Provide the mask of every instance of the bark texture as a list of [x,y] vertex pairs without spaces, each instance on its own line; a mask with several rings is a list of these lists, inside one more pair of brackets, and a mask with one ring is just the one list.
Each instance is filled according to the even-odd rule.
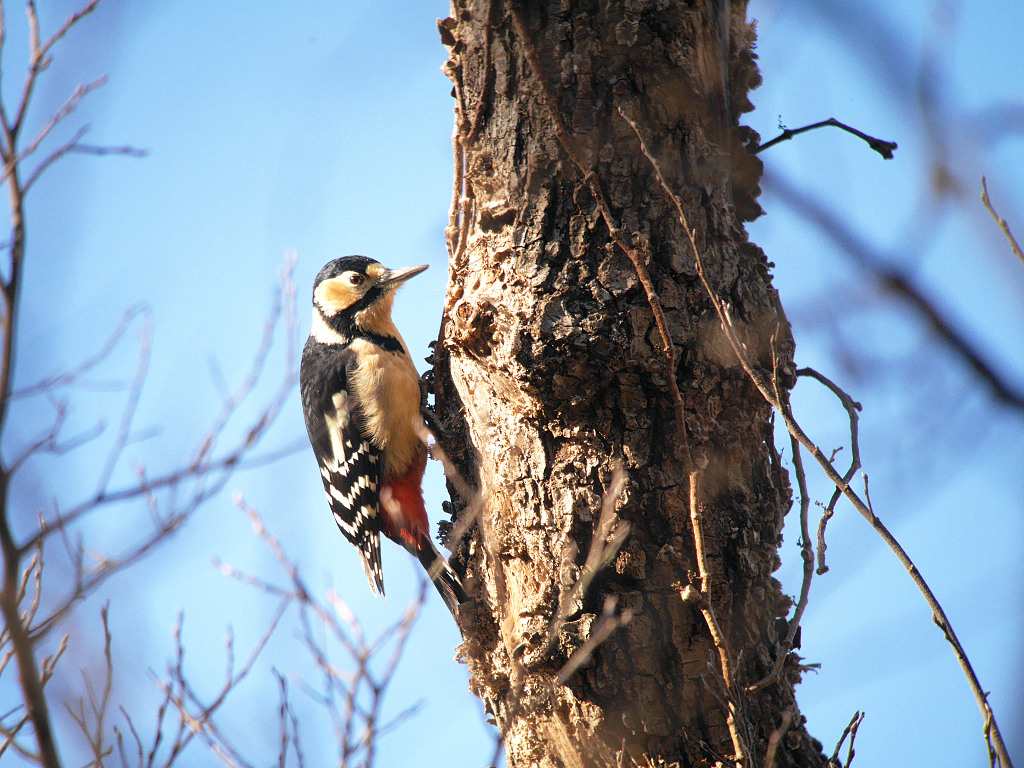
[[[824,765],[819,744],[805,733],[792,691],[800,670],[793,655],[779,682],[748,695],[742,691],[770,671],[780,651],[790,601],[773,578],[783,517],[791,504],[790,484],[773,445],[770,410],[737,364],[699,278],[689,241],[622,111],[635,121],[687,213],[713,289],[728,303],[753,357],[771,373],[773,348],[782,387],[792,380],[792,345],[762,251],[748,241],[742,222],[758,215],[759,162],[745,147],[754,135],[737,118],[751,107],[746,93],[759,82],[744,3],[558,0],[512,5],[500,0],[453,0],[452,17],[440,24],[456,101],[456,183],[448,296],[435,363],[436,408],[444,447],[476,493],[455,494],[456,517],[477,514],[467,534],[453,544],[477,599],[460,615],[472,688],[495,714],[512,766],[709,765],[735,755],[735,737],[727,723],[730,698],[739,714],[734,728],[747,747],[746,766],[764,764],[770,738],[790,711],[793,722],[778,740],[774,765]],[[680,587],[701,584],[690,514],[688,473],[701,470],[700,500],[711,604],[731,650],[736,682],[727,692],[718,653],[700,610],[680,597]],[[617,463],[627,478],[615,508],[632,533],[582,595],[574,595]],[[637,246],[666,318],[678,363],[672,372],[638,269],[613,242],[594,188],[604,195],[613,223]],[[557,674],[603,623],[625,613],[632,618],[606,638],[563,684]],[[685,406],[685,436],[678,427],[668,381],[674,375]],[[553,105],[578,153],[569,157]],[[548,632],[561,604],[565,617],[548,646]]]

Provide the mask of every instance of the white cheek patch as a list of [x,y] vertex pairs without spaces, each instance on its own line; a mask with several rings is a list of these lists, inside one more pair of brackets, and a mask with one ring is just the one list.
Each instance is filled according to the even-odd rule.
[[318,308],[314,307],[312,312],[311,335],[317,342],[328,345],[340,345],[345,343],[345,338],[336,331],[328,326]]

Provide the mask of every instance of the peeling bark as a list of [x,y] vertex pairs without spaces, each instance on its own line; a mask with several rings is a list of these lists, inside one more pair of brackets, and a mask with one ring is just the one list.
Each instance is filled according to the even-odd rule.
[[[783,517],[792,503],[789,481],[774,448],[770,409],[738,366],[700,281],[685,232],[621,110],[637,123],[688,215],[712,285],[731,310],[752,356],[786,388],[793,382],[792,344],[763,252],[748,241],[742,223],[758,215],[760,162],[746,150],[755,134],[737,121],[751,107],[746,93],[759,82],[744,2],[543,2],[511,6],[499,0],[453,0],[452,17],[440,24],[456,101],[456,191],[449,237],[451,255],[448,296],[435,361],[436,409],[444,448],[476,492],[453,495],[456,517],[476,514],[466,536],[452,543],[477,599],[460,615],[473,691],[487,703],[504,736],[510,766],[708,765],[737,755],[725,702],[735,701],[747,765],[762,764],[770,737],[789,711],[795,715],[775,755],[775,765],[825,765],[819,744],[805,732],[793,695],[800,659],[792,655],[779,682],[749,696],[742,691],[770,671],[783,641],[790,602],[774,578]],[[732,654],[736,684],[727,692],[717,651],[699,607],[680,598],[681,588],[701,585],[690,513],[688,474],[701,470],[700,505],[711,604]],[[595,539],[602,504],[617,464],[625,469],[626,483],[615,509],[632,533],[581,596],[573,591]],[[641,255],[664,314],[678,363],[673,371],[636,268],[613,240],[594,188],[602,192],[613,221]],[[626,619],[562,685],[555,680],[567,661],[607,622]],[[673,375],[684,400],[685,432],[677,423],[667,382]],[[550,94],[579,157],[570,158],[549,101]],[[547,638],[561,604],[565,621]]]

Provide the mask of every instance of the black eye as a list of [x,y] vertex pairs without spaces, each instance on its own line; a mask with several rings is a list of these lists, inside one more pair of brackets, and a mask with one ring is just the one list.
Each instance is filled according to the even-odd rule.
[[359,286],[364,282],[365,278],[361,275],[357,273],[350,273],[347,279],[350,285],[355,286]]

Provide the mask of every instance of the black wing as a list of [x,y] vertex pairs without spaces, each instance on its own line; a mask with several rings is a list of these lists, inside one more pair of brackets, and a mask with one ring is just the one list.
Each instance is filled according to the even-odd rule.
[[311,338],[305,345],[300,366],[300,389],[307,431],[318,462],[326,496],[337,525],[345,537],[359,550],[371,589],[384,595],[380,548],[381,517],[378,508],[380,473],[380,452],[365,436],[354,399],[347,389],[350,365],[354,362],[352,352],[344,347],[323,344]]

